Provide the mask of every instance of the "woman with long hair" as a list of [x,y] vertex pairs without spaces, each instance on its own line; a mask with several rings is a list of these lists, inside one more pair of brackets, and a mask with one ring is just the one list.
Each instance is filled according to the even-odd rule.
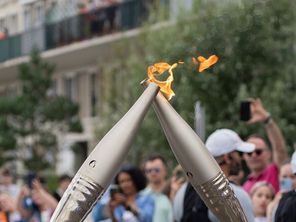
[[110,190],[110,200],[105,204],[99,202],[95,207],[93,211],[93,217],[95,222],[99,221],[103,219],[110,218],[114,222],[152,222],[154,210],[154,200],[152,196],[142,194],[141,192],[146,186],[146,180],[145,176],[142,171],[138,168],[134,166],[124,166],[115,177],[115,183],[118,187],[118,190],[114,185]]

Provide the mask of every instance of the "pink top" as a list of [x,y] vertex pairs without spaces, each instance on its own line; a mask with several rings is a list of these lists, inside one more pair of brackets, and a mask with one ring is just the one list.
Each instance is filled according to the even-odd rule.
[[244,184],[243,186],[244,190],[248,192],[249,193],[251,189],[256,182],[262,181],[266,181],[270,183],[273,187],[276,193],[279,191],[279,181],[278,177],[279,173],[279,170],[276,164],[275,163],[271,163],[271,164],[267,166],[261,174],[257,176],[256,177],[251,174],[248,176],[247,180]]

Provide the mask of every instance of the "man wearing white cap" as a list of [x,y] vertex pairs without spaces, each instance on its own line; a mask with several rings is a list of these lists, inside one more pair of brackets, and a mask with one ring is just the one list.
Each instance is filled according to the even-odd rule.
[[[237,133],[229,129],[221,129],[217,130],[209,136],[206,142],[206,146],[217,162],[221,168],[227,178],[231,175],[238,175],[242,167],[241,162],[242,159],[240,153],[246,153],[253,152],[255,148],[254,144],[243,142]],[[231,186],[239,201],[242,207],[249,222],[254,221],[254,216],[253,212],[250,198],[246,191],[244,191],[242,187],[236,185],[230,181],[231,182]],[[209,211],[209,219],[212,221],[218,221],[218,219]]]
[[[255,145],[248,143],[242,141],[238,134],[231,130],[227,129],[221,129],[217,130],[209,136],[206,142],[206,146],[210,152],[214,157],[218,163],[227,178],[231,175],[237,175],[241,169],[241,161],[240,152],[251,152],[255,149]],[[219,221],[212,212],[208,210],[206,206],[202,200],[191,185],[189,182],[185,192],[183,204],[182,214],[181,218],[175,218],[176,221],[181,222],[197,221],[210,222],[217,222]],[[231,182],[231,186],[239,201],[242,207],[247,218],[248,222],[254,222],[254,216],[250,198],[246,191],[243,190],[242,187],[238,186]]]

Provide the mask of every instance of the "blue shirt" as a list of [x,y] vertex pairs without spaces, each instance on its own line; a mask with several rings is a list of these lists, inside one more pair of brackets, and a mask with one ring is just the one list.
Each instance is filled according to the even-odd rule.
[[[136,205],[139,211],[138,218],[139,222],[152,222],[154,211],[155,205],[153,197],[150,195],[145,195],[141,193],[138,193],[136,197]],[[103,211],[106,205],[99,202],[95,205],[95,206],[93,210],[93,218],[95,222],[102,220],[107,218]],[[119,222],[123,222],[123,215],[126,210],[123,205],[119,205],[119,206],[115,208],[114,214],[116,218]]]

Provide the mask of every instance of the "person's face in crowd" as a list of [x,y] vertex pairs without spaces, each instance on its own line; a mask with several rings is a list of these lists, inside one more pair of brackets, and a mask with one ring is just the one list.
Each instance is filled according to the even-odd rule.
[[61,190],[66,191],[66,190],[71,182],[71,181],[72,180],[66,179],[61,181],[59,186]]
[[1,181],[2,179],[2,184],[7,185],[8,185],[12,184],[12,180],[13,180],[12,176],[8,175],[2,175]]
[[272,200],[273,194],[271,190],[268,186],[260,186],[262,187],[258,187],[257,189],[251,197],[252,201],[253,210],[256,217],[260,217],[258,216],[265,217],[266,215],[266,210],[268,205]]
[[156,159],[152,161],[147,161],[145,164],[145,174],[150,184],[151,183],[155,183],[153,184],[159,183],[165,180],[166,174],[166,168],[163,162],[159,159]]
[[229,155],[228,157],[230,166],[230,170],[229,174],[231,175],[235,175],[235,176],[239,175],[240,170],[242,169],[241,162],[241,157],[239,153],[240,152],[235,151],[233,152],[232,152],[227,155]]
[[296,189],[296,176],[292,171],[292,167],[290,163],[288,163],[283,165],[282,165],[280,169],[279,179],[281,180],[284,179],[288,178],[292,180],[292,184],[294,189]]
[[122,172],[118,175],[118,184],[122,192],[126,195],[131,195],[137,193],[136,187],[135,186],[130,175],[128,173]]
[[270,158],[271,154],[265,142],[261,138],[257,138],[253,137],[249,139],[248,138],[247,142],[255,144],[255,148],[256,147],[254,151],[250,153],[246,153],[244,154],[244,158],[247,164],[252,173],[253,171],[257,172],[262,171],[267,165]]

